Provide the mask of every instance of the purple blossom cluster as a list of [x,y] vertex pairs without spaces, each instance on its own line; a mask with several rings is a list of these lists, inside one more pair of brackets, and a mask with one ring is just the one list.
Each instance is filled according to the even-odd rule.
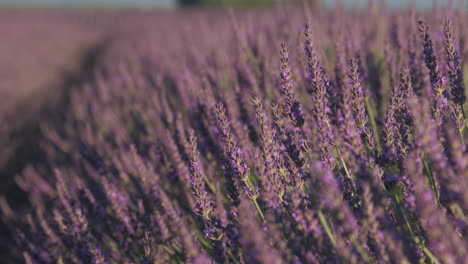
[[468,11],[438,8],[431,11],[393,10],[375,6],[363,10],[327,9],[279,5],[271,10],[216,11],[196,10],[156,14],[122,14],[112,31],[101,42],[102,47],[90,74],[76,87],[71,87],[67,108],[41,124],[44,164],[30,165],[16,177],[17,184],[28,197],[28,207],[12,209],[5,198],[0,199],[1,219],[14,238],[7,243],[11,262],[40,263],[279,263],[468,263],[468,161],[465,94],[468,52]]

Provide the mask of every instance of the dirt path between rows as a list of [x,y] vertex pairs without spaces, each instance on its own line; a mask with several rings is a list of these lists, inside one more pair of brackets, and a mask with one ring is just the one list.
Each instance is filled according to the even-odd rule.
[[[102,40],[85,49],[81,56],[81,60],[75,72],[63,73],[60,82],[55,85],[51,85],[48,89],[37,91],[41,94],[32,94],[17,104],[16,110],[21,111],[26,111],[21,114],[25,118],[21,123],[13,132],[13,137],[18,143],[4,166],[0,168],[0,176],[3,183],[0,188],[0,192],[6,195],[10,201],[16,201],[20,192],[17,186],[15,186],[13,176],[20,172],[28,165],[32,165],[44,163],[44,153],[40,146],[41,135],[40,122],[48,120],[51,115],[55,112],[62,112],[67,111],[67,107],[69,103],[69,95],[72,88],[80,87],[81,83],[87,80],[92,72],[96,63],[98,57],[106,43]],[[30,105],[32,101],[36,105]]]

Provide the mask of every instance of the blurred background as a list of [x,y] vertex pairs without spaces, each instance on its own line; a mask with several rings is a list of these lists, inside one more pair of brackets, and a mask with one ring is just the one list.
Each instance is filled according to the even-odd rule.
[[[156,8],[175,8],[181,6],[193,5],[202,6],[227,6],[250,7],[267,7],[272,5],[276,2],[302,2],[303,0],[0,0],[0,5],[19,6],[41,6],[68,7],[72,6],[79,7],[136,7],[143,8],[147,7]],[[403,8],[411,4],[419,8],[429,8],[435,3],[442,5],[451,3],[455,6],[461,6],[467,0],[370,0],[374,2],[384,2],[389,6],[395,8]],[[362,6],[367,5],[369,0],[305,0],[311,2],[321,2],[326,5],[330,6],[340,2],[349,7]]]
[[153,12],[173,11],[180,8],[198,7],[212,7],[267,8],[279,4],[307,4],[313,8],[327,8],[337,4],[354,8],[363,7],[370,3],[384,4],[392,8],[404,8],[410,5],[420,8],[430,8],[433,4],[442,5],[451,5],[457,8],[467,8],[468,0],[0,0],[0,35],[2,39],[0,44],[0,195],[15,197],[21,195],[14,182],[14,175],[22,172],[31,161],[39,163],[42,155],[40,145],[41,120],[47,119],[50,112],[59,111],[66,102],[68,88],[80,79],[92,65],[93,57],[102,41],[121,18],[130,12],[149,11]]
[[49,112],[60,111],[60,104],[64,104],[68,87],[79,79],[92,63],[92,57],[101,42],[122,17],[121,14],[127,14],[129,10],[137,11],[146,10],[158,12],[191,7],[216,7],[267,8],[279,4],[307,4],[311,7],[325,8],[338,4],[348,7],[364,7],[369,3],[384,4],[392,8],[403,8],[411,5],[420,8],[430,8],[433,4],[442,5],[451,5],[457,8],[467,8],[468,0],[0,0],[0,34],[2,38],[0,45],[0,182],[0,194],[8,194],[19,195],[12,176],[21,172],[26,164],[31,164],[31,160],[40,160],[41,154],[39,144],[41,119],[47,118]]
[[[324,8],[338,4],[348,7],[365,7],[369,1],[378,4],[385,4],[392,8],[402,8],[412,5],[418,8],[430,8],[434,3],[440,5],[452,5],[457,8],[467,8],[468,0],[311,0],[0,0],[0,76],[0,207],[5,199],[14,207],[19,207],[25,196],[15,182],[14,176],[28,170],[28,166],[40,167],[45,156],[41,144],[42,121],[50,119],[51,113],[65,111],[70,88],[80,85],[80,81],[90,72],[106,38],[111,35],[112,30],[130,9],[133,15],[141,15],[136,10],[148,10],[157,14],[160,10],[171,11],[183,7],[213,7],[268,8],[280,3],[297,4],[307,4],[313,8]],[[0,234],[7,232],[0,227]]]

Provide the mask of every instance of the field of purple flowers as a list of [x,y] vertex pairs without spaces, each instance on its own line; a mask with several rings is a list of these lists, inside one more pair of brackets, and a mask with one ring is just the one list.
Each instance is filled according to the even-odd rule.
[[355,11],[342,8],[316,9],[279,6],[269,10],[186,10],[163,13],[123,13],[100,44],[91,70],[76,87],[69,88],[66,106],[40,122],[40,146],[44,162],[26,167],[14,180],[29,198],[23,207],[12,206],[5,198],[0,199],[1,219],[12,238],[1,243],[9,248],[4,263],[143,263],[266,263],[468,263],[468,162],[465,89],[468,76],[468,11],[463,9],[435,8],[431,11],[391,10],[376,5]]

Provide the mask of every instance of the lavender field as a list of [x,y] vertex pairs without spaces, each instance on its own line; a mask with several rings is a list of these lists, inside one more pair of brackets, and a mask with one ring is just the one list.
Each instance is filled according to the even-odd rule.
[[[1,239],[1,263],[87,263],[102,264],[125,263],[236,263],[434,263],[468,264],[468,143],[466,91],[468,76],[468,8],[436,7],[430,10],[393,9],[377,4],[360,9],[349,9],[339,5],[332,7],[302,5],[278,5],[269,9],[194,9],[89,13],[60,18],[61,28],[54,31],[70,55],[57,65],[74,65],[65,79],[54,87],[35,90],[19,107],[1,109],[1,156],[9,157],[1,164],[2,181],[12,182],[0,196]],[[30,53],[41,53],[41,62],[53,64],[57,49],[52,47],[40,52],[37,46]],[[23,76],[7,85],[0,85],[0,93],[18,94],[11,86],[29,80],[25,70]],[[60,70],[42,70],[40,77],[64,76]],[[24,114],[30,103],[36,107],[28,110],[36,115]]]

